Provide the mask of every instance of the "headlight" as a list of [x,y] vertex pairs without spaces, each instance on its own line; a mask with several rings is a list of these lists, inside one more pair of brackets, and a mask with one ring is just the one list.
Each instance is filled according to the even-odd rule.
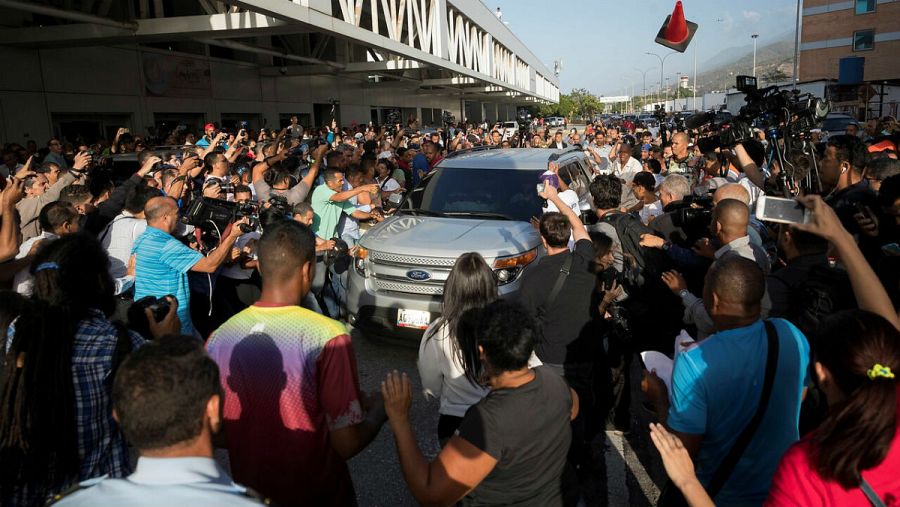
[[368,256],[368,250],[362,247],[358,247],[354,256],[353,263],[356,270],[359,275],[365,277],[367,276],[366,269],[366,263]]
[[537,250],[536,248],[515,256],[497,258],[492,266],[498,285],[504,285],[515,280],[526,266],[535,260],[537,256]]

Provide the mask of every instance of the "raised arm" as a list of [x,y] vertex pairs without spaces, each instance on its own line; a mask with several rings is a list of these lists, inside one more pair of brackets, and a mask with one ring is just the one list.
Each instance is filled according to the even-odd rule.
[[880,315],[900,330],[900,316],[896,313],[886,290],[858,247],[853,237],[842,225],[834,210],[824,202],[820,196],[814,195],[796,198],[813,213],[809,224],[793,224],[796,229],[812,233],[824,238],[833,244],[848,273],[859,308]]
[[752,183],[761,189],[765,189],[765,176],[761,170],[748,154],[742,144],[738,143],[734,149],[737,164],[741,169],[745,173]]
[[586,240],[591,241],[589,236],[580,218],[570,207],[559,198],[556,188],[548,184],[544,184],[544,191],[538,195],[543,198],[553,203],[557,208],[569,221],[572,231],[573,238],[576,243],[581,240]]

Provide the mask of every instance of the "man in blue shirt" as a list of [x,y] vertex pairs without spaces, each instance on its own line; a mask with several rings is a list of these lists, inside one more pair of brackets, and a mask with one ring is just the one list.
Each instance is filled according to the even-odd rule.
[[[712,266],[706,276],[704,302],[715,324],[716,333],[678,355],[675,361],[670,394],[655,373],[647,376],[647,391],[660,419],[680,438],[695,461],[698,478],[706,488],[720,464],[755,413],[760,402],[767,360],[768,342],[764,323],[759,318],[765,285],[763,271],[754,262],[739,256],[725,256]],[[803,334],[789,322],[781,319],[771,319],[778,336],[779,351],[773,389],[762,420],[736,466],[715,499],[716,505],[761,505],[766,498],[771,480],[781,457],[791,444],[799,439],[798,427],[800,406],[808,380],[809,346]]]
[[162,297],[168,295],[174,295],[178,302],[178,315],[181,321],[183,334],[192,335],[196,334],[190,315],[190,295],[187,272],[214,273],[227,258],[237,238],[243,233],[239,225],[248,221],[244,219],[232,225],[230,232],[222,238],[218,247],[205,257],[201,253],[186,246],[172,235],[178,224],[178,208],[175,200],[169,197],[155,197],[147,202],[145,209],[145,217],[147,221],[147,230],[135,241],[133,252],[136,257],[135,268],[135,301],[147,296]]

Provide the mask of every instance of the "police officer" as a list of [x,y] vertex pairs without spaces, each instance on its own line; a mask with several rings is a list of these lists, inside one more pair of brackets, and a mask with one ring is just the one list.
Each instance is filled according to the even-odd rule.
[[221,427],[219,368],[206,354],[200,342],[190,337],[171,336],[145,345],[122,363],[114,381],[113,392],[114,414],[126,438],[140,453],[135,473],[123,479],[93,479],[57,497],[50,504],[59,507],[89,506],[96,507],[128,505],[132,507],[153,506],[258,506],[266,502],[250,490],[234,483],[229,475],[214,461],[212,437]]

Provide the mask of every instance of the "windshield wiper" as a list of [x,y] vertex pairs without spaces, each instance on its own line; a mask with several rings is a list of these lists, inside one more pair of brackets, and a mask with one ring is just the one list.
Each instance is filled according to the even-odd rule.
[[399,212],[411,214],[416,215],[433,216],[438,217],[442,217],[446,216],[445,213],[437,211],[423,209],[421,208],[406,208],[404,209],[400,209]]
[[467,211],[463,212],[445,212],[444,215],[450,217],[460,216],[463,217],[478,217],[492,219],[512,221],[514,219],[504,214],[490,212]]

